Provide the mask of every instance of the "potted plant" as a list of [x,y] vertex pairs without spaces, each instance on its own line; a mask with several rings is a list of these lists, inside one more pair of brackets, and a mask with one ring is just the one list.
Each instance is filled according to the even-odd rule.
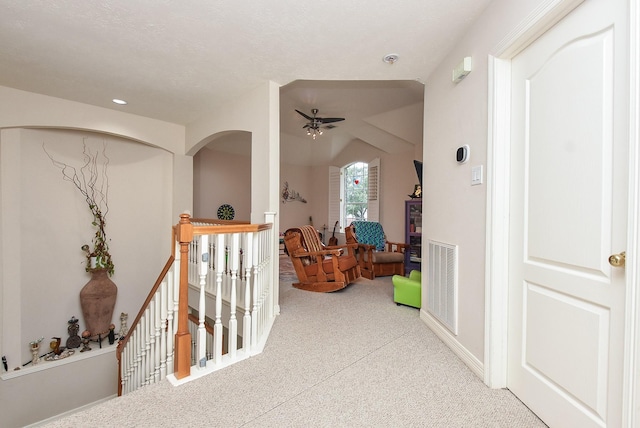
[[88,273],[95,269],[106,269],[109,276],[112,276],[114,272],[114,266],[109,249],[105,229],[105,220],[101,210],[94,204],[90,204],[89,206],[94,218],[92,225],[97,228],[93,240],[93,251],[87,243],[80,248],[86,253],[86,265],[85,269]]
[[85,270],[91,274],[91,279],[82,289],[80,293],[80,300],[86,328],[91,334],[92,338],[104,338],[108,334],[117,295],[117,287],[109,277],[114,274],[114,264],[110,253],[106,231],[106,217],[109,210],[108,203],[108,194],[109,184],[107,170],[109,159],[106,154],[106,144],[99,150],[92,151],[83,139],[83,150],[84,164],[78,169],[65,163],[57,161],[47,152],[43,144],[43,149],[54,165],[61,170],[64,180],[72,182],[84,198],[93,216],[92,225],[96,230],[92,241],[93,249],[87,243],[80,248],[85,252],[86,260]]

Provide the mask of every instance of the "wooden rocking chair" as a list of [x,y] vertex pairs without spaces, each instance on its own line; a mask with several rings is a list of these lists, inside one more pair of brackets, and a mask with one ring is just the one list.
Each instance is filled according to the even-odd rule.
[[288,229],[284,235],[284,242],[299,281],[292,284],[295,288],[318,292],[330,292],[342,289],[361,276],[360,268],[355,257],[355,245],[329,246],[324,246],[321,242],[317,232],[312,226],[301,226],[303,227]]

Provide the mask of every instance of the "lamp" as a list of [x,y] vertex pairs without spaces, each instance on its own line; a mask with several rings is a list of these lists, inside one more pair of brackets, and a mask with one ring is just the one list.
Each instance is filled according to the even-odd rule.
[[322,135],[323,133],[322,129],[320,129],[319,124],[318,124],[314,122],[307,127],[307,135],[311,136],[315,141],[316,137]]

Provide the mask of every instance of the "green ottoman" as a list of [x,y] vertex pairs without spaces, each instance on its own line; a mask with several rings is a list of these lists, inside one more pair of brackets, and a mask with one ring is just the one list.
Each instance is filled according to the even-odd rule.
[[417,308],[421,308],[421,272],[416,270],[412,270],[408,277],[397,275],[392,276],[392,282],[394,286],[394,301],[399,305],[401,304]]

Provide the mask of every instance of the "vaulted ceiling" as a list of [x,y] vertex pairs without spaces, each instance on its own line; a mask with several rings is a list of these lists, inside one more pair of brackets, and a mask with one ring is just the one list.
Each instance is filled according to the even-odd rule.
[[[332,133],[331,151],[337,150],[350,138],[385,142],[387,150],[397,150],[416,136],[404,135],[399,122],[417,113],[423,82],[490,0],[366,0],[313,2],[301,0],[240,1],[202,0],[171,1],[139,0],[27,2],[22,0],[0,0],[0,85],[7,86],[186,125],[205,113],[269,80],[283,85],[281,96],[281,129],[284,139],[295,145],[296,138],[307,138],[301,131],[304,123],[294,109],[308,111],[317,107],[324,116],[347,117]],[[384,63],[382,58],[392,52],[400,57],[394,64]],[[113,97],[129,101],[125,107],[112,104]]]

